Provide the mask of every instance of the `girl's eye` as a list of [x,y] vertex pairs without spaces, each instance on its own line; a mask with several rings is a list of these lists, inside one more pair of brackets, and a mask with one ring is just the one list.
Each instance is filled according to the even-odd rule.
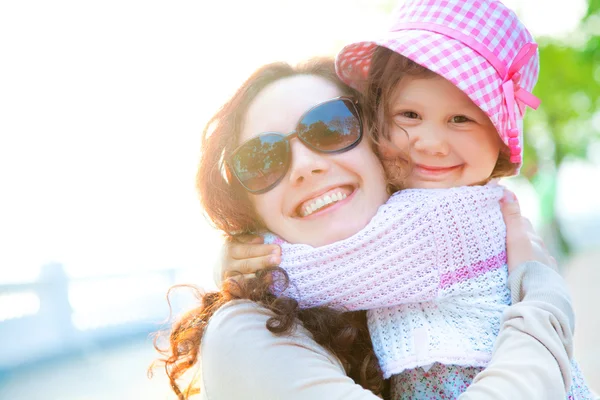
[[420,115],[413,111],[404,111],[400,113],[399,116],[410,119],[418,119]]
[[472,120],[467,117],[463,115],[459,115],[451,117],[451,122],[454,123],[462,123],[471,122]]
[[393,122],[398,126],[402,127],[402,126],[418,124],[421,117],[417,112],[408,110],[404,111],[398,111],[393,114]]

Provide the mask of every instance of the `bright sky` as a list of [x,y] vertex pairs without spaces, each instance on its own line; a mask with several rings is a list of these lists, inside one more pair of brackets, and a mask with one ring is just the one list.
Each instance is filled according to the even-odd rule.
[[[199,138],[204,122],[252,70],[264,63],[277,60],[297,61],[317,54],[331,54],[345,42],[384,28],[386,19],[379,0],[308,0],[200,1],[106,0],[99,2],[58,0],[54,1],[6,1],[0,3],[0,251],[0,282],[35,278],[40,264],[53,259],[64,263],[71,275],[77,276],[145,268],[198,267],[208,277],[219,238],[205,223],[195,194],[194,176],[199,154]],[[585,8],[585,0],[560,1],[539,0],[505,1],[520,11],[534,34],[564,34],[573,30]]]

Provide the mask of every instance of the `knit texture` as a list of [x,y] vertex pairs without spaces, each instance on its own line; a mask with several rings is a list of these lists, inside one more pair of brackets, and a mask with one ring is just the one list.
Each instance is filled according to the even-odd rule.
[[303,308],[326,305],[349,310],[368,310],[368,322],[375,351],[386,378],[410,368],[430,365],[435,362],[467,366],[485,366],[490,359],[495,338],[498,333],[502,311],[510,303],[510,294],[506,284],[507,278],[505,244],[506,234],[499,203],[504,189],[491,185],[442,189],[407,189],[394,194],[363,230],[344,240],[317,248],[303,244],[290,244],[271,234],[265,235],[265,242],[280,244],[282,249],[282,267],[290,277],[290,286],[284,290],[280,284],[274,284],[276,294],[294,297]]

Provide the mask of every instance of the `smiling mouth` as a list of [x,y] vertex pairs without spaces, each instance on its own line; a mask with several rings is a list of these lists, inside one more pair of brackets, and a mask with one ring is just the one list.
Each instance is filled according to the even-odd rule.
[[435,177],[436,176],[440,176],[454,171],[460,168],[462,165],[457,165],[449,167],[438,167],[415,164],[415,168],[417,172],[423,175]]
[[297,209],[297,215],[304,218],[324,209],[328,208],[345,199],[354,192],[354,188],[347,186],[342,186],[330,190],[320,195],[302,203]]

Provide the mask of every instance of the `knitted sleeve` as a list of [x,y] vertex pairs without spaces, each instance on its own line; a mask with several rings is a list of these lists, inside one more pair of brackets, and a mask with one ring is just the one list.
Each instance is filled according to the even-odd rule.
[[[498,187],[482,186],[447,189],[415,189],[398,192],[384,205],[380,207],[376,215],[364,229],[347,239],[318,248],[300,244],[289,244],[272,235],[265,235],[265,242],[281,244],[282,250],[282,267],[290,277],[290,286],[286,289],[276,284],[274,288],[276,293],[296,298],[303,308],[326,305],[351,310],[380,308],[393,305],[431,300],[443,295],[450,295],[455,282],[482,271],[486,266],[477,262],[490,263],[488,255],[494,253],[486,239],[496,234],[497,222],[485,236],[481,233],[494,217],[502,220],[498,203],[502,195],[502,189]],[[504,243],[504,238],[501,234],[497,241]],[[497,209],[498,214],[494,212],[487,209]]]

